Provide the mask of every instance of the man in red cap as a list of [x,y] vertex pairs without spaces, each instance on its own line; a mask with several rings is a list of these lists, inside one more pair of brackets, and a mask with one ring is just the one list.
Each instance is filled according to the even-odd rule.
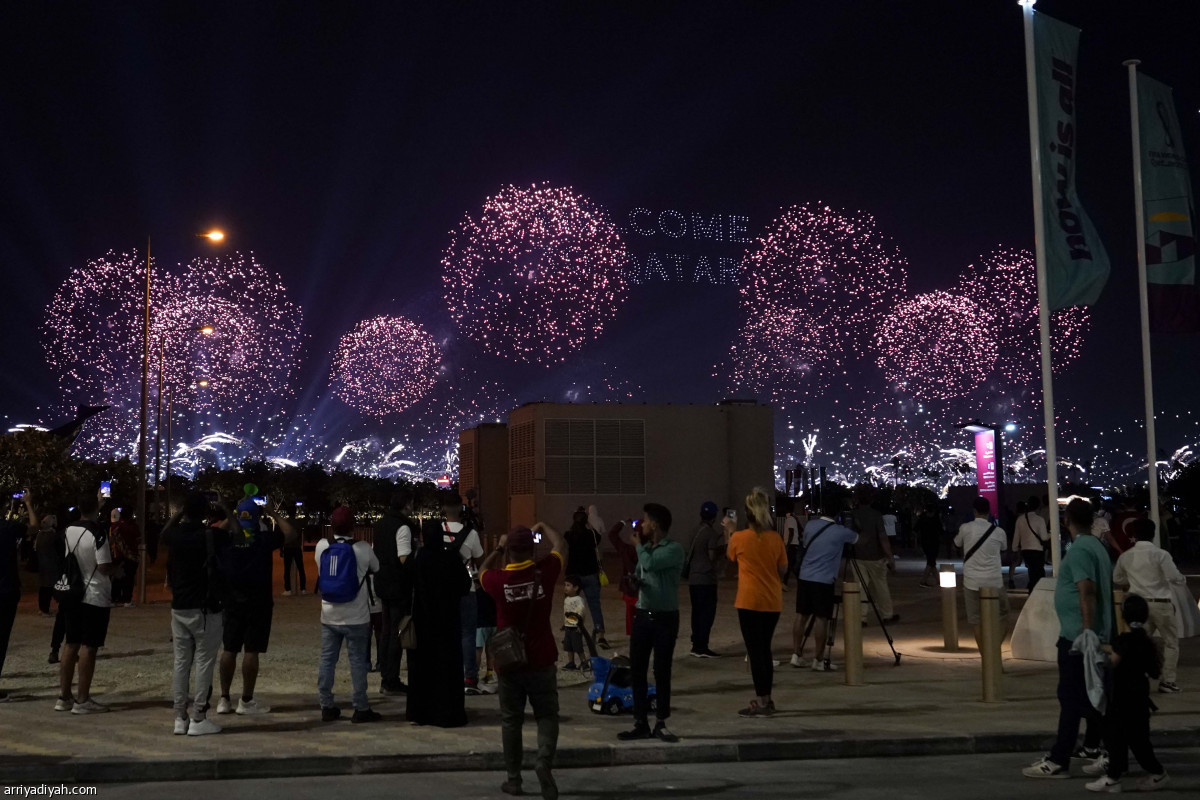
[[[521,795],[522,735],[526,698],[532,707],[537,724],[537,753],[535,769],[544,800],[557,800],[558,790],[551,771],[557,746],[559,729],[557,679],[557,650],[550,622],[554,590],[568,555],[568,548],[562,536],[550,526],[539,522],[531,528],[517,527],[500,539],[497,549],[487,556],[481,568],[480,584],[496,603],[498,628],[517,628],[524,640],[526,664],[498,672],[503,746],[507,777],[501,788],[506,794]],[[552,552],[535,562],[536,533],[544,534],[550,543]]]
[[351,721],[355,723],[377,722],[382,716],[370,708],[367,692],[367,678],[369,662],[370,612],[368,575],[378,571],[379,563],[369,543],[353,540],[354,516],[349,507],[341,506],[333,510],[330,536],[317,542],[314,556],[318,569],[318,589],[322,594],[321,627],[321,649],[318,674],[318,692],[323,722],[340,718],[341,710],[334,703],[333,686],[336,666],[344,640],[350,665],[354,712]]

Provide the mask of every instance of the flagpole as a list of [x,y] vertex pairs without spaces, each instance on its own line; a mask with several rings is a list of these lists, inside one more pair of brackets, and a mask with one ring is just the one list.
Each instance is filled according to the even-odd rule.
[[1137,70],[1140,60],[1132,59],[1122,63],[1127,67],[1130,101],[1134,178],[1140,316],[1146,431],[1147,440],[1150,517],[1155,524],[1155,544],[1159,543],[1162,535],[1158,498],[1157,455],[1148,302],[1148,294],[1143,187],[1142,182],[1139,101],[1137,89]]
[[1061,546],[1060,517],[1058,506],[1057,464],[1051,347],[1050,340],[1050,316],[1047,287],[1045,233],[1039,139],[1039,127],[1033,21],[1035,0],[1018,0],[1023,10],[1028,112],[1035,226],[1035,250],[1039,312],[1040,346],[1047,470],[1048,510],[1051,533],[1051,553],[1052,575],[1058,575]]

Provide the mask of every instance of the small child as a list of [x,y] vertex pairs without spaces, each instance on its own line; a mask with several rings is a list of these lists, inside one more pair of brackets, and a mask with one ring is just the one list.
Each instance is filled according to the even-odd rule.
[[578,670],[575,660],[576,655],[580,657],[581,666],[588,667],[589,663],[584,655],[584,637],[586,633],[587,608],[584,598],[580,595],[581,581],[578,576],[570,575],[564,579],[564,637],[562,643],[568,662],[564,667],[565,670]]
[[475,578],[477,607],[476,635],[477,665],[482,676],[481,683],[490,685],[495,682],[495,676],[489,662],[486,671],[484,668],[488,645],[497,628],[497,613],[495,604],[490,595],[480,587],[479,579]]
[[1121,792],[1120,777],[1128,770],[1128,753],[1131,749],[1138,762],[1149,774],[1138,784],[1141,791],[1151,791],[1163,788],[1169,777],[1155,755],[1150,739],[1150,722],[1151,704],[1148,678],[1159,678],[1162,663],[1156,647],[1143,628],[1150,614],[1147,601],[1139,595],[1129,594],[1123,602],[1122,613],[1131,630],[1116,637],[1112,646],[1111,690],[1105,722],[1105,739],[1108,755],[1083,768],[1086,774],[1101,776],[1085,786],[1091,791],[1109,793]]

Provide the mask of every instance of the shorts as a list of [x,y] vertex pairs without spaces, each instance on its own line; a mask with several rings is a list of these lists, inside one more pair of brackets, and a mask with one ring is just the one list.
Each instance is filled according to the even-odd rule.
[[565,652],[571,653],[584,654],[584,640],[581,630],[577,628],[565,628],[562,643],[563,648]]
[[[979,591],[970,589],[964,587],[966,612],[968,623],[972,625],[979,625],[981,620]],[[999,614],[1001,619],[1007,619],[1009,612],[1009,603],[1007,593],[1003,588],[998,587],[999,591]]]
[[822,583],[804,580],[799,580],[796,597],[796,612],[803,615],[812,615],[822,618],[827,619],[832,618],[835,594],[833,583]]
[[245,602],[226,605],[223,612],[223,650],[235,653],[243,651],[253,653],[267,653],[273,614],[273,601],[263,601]]
[[496,630],[496,626],[476,627],[476,647],[481,648],[486,647]]
[[65,619],[65,643],[69,645],[79,645],[97,649],[105,645],[111,609],[107,607],[98,607],[83,602],[79,602],[62,607]]

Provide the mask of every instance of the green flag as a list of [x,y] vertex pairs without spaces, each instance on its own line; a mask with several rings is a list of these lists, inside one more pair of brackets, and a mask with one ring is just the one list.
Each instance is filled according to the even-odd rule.
[[1078,305],[1090,305],[1096,302],[1108,278],[1110,266],[1107,254],[1092,223],[1080,204],[1075,189],[1075,165],[1078,136],[1075,121],[1075,106],[1077,95],[1077,53],[1080,30],[1043,14],[1034,14],[1034,42],[1038,116],[1038,146],[1040,158],[1048,298],[1051,310]]
[[1200,329],[1200,297],[1196,285],[1196,266],[1195,209],[1180,127],[1175,112],[1171,88],[1139,72],[1137,76],[1138,116],[1141,152],[1139,152],[1144,211],[1146,264],[1151,327],[1158,332],[1195,332]]

